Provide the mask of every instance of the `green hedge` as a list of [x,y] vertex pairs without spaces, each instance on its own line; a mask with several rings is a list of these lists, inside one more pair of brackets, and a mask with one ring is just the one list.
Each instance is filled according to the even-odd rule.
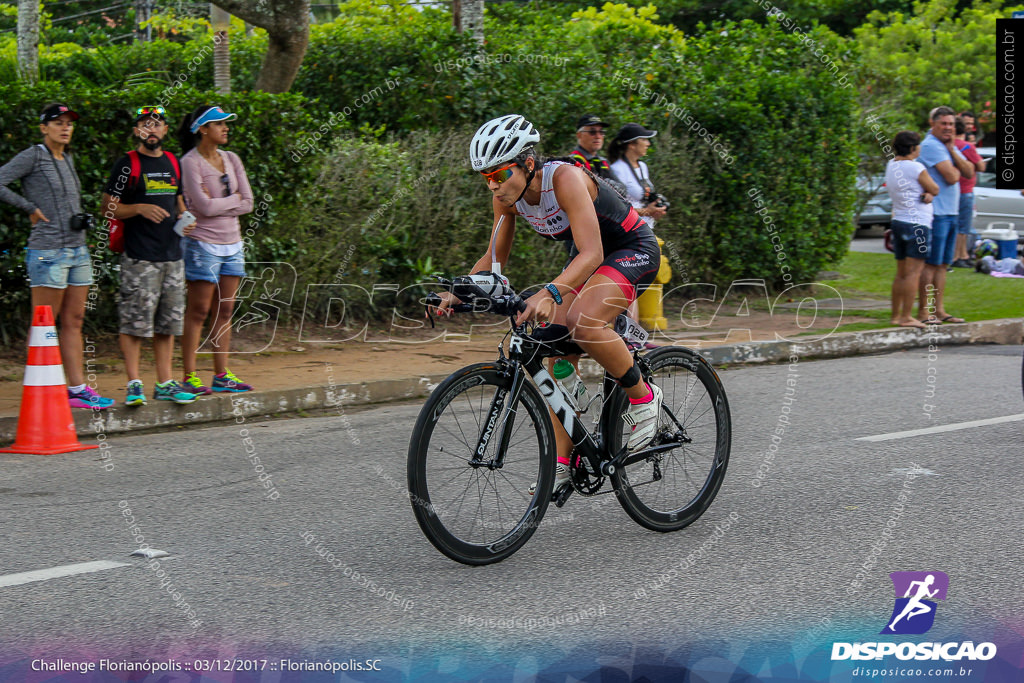
[[[488,7],[485,51],[451,29],[447,13],[355,0],[341,4],[342,17],[313,29],[310,47],[291,95],[276,96],[240,91],[226,98],[192,89],[207,86],[208,72],[197,71],[170,106],[177,116],[203,101],[217,101],[240,112],[232,144],[246,163],[257,192],[272,195],[270,215],[261,222],[250,259],[292,262],[303,286],[310,283],[416,283],[432,270],[462,271],[483,251],[491,218],[486,190],[467,164],[468,139],[483,120],[512,111],[526,115],[542,131],[541,153],[558,157],[572,148],[575,119],[585,111],[598,112],[617,126],[632,120],[660,130],[647,159],[657,188],[672,201],[672,210],[658,225],[658,234],[673,245],[677,271],[684,270],[688,280],[726,284],[739,278],[763,278],[776,289],[809,281],[844,253],[850,234],[856,158],[856,90],[841,86],[813,50],[831,57],[842,75],[853,61],[847,42],[822,28],[813,29],[811,46],[776,24],[725,23],[688,38],[657,21],[650,11],[609,4],[570,15],[556,8],[528,9],[500,3]],[[99,56],[85,53],[68,58],[66,84],[47,83],[31,90],[2,86],[0,160],[6,160],[36,138],[33,117],[46,99],[65,99],[86,114],[75,138],[89,201],[96,202],[109,165],[127,144],[127,105],[153,101],[167,84],[149,84],[128,93],[76,85],[70,79]],[[521,285],[546,280],[562,264],[559,248],[538,238],[528,239],[523,227],[511,276]],[[171,71],[183,68],[202,43],[109,49],[106,61],[124,66],[110,81],[138,71],[149,51],[166,50]],[[0,206],[5,241],[16,246],[5,257],[1,296],[23,303],[28,292],[13,290],[28,222]],[[253,39],[232,36],[233,84],[250,88],[266,41],[259,31]]]

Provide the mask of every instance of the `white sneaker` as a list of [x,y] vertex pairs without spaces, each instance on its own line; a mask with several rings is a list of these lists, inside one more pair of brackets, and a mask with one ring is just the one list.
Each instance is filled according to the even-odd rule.
[[[556,490],[563,484],[569,481],[571,473],[570,466],[568,463],[557,462],[556,467],[556,472],[554,484],[552,490]],[[535,492],[537,484],[536,481],[529,489],[529,495],[533,496]]]
[[627,412],[622,415],[623,422],[632,429],[627,444],[627,452],[634,452],[645,448],[651,441],[655,435],[659,426],[663,394],[662,390],[657,385],[649,384],[654,396],[652,400],[643,404],[631,404]]

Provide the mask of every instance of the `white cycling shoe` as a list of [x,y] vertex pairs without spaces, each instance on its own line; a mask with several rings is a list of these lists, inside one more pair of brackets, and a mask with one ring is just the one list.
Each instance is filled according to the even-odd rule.
[[635,452],[647,447],[657,432],[660,422],[663,393],[659,386],[648,384],[654,395],[653,399],[647,403],[639,404],[631,404],[627,412],[622,415],[622,419],[626,426],[631,427],[631,431],[627,443],[627,452]]
[[[552,491],[556,490],[570,479],[571,471],[568,459],[563,463],[560,458],[556,465],[556,471],[554,483]],[[529,488],[529,495],[533,496],[535,492],[537,484],[535,481]]]

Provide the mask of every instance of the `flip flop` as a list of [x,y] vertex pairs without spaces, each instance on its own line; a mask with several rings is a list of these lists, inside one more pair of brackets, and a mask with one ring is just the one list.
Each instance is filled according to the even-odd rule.
[[962,323],[966,322],[964,319],[955,317],[956,316],[948,315],[946,317],[942,318],[938,321],[945,324],[951,324]]
[[916,320],[903,323],[896,323],[896,325],[902,327],[906,327],[918,329],[927,329],[927,325],[919,321]]

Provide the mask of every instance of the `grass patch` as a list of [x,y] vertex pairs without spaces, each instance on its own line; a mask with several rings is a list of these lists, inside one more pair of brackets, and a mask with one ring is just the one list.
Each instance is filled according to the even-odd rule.
[[[949,313],[970,321],[1021,317],[1024,297],[1024,279],[991,277],[968,269],[957,268],[946,276],[945,307]],[[840,280],[830,280],[827,284],[833,286],[846,298],[867,298],[890,299],[891,288],[897,265],[891,254],[875,254],[850,251],[836,268],[847,278]],[[882,323],[877,327],[890,327],[890,311],[858,311],[857,314],[867,317],[878,317]],[[855,323],[849,326],[840,326],[839,331],[852,331],[856,329],[871,329],[868,323]]]

